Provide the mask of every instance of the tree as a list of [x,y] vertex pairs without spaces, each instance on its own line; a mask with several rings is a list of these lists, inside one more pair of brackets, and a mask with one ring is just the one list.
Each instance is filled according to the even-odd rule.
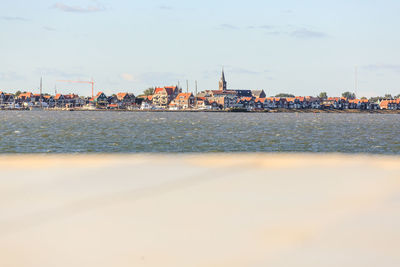
[[364,96],[360,98],[363,100],[368,98]]
[[392,95],[390,94],[385,94],[384,98],[387,99],[393,99]]
[[382,97],[371,97],[369,100],[369,102],[374,103],[378,102],[381,98],[382,100]]
[[346,91],[348,92],[344,92],[342,95],[342,97],[349,99],[355,99],[356,97],[355,93],[353,93]]
[[294,95],[286,93],[280,93],[275,96],[276,97],[296,97]]
[[149,88],[145,90],[143,91],[145,92],[143,92],[145,96],[153,95],[154,93],[154,88],[150,87],[152,88]]
[[321,92],[318,96],[318,98],[325,99],[329,98],[328,97],[326,92]]
[[16,97],[18,97],[22,92],[18,90],[15,94]]
[[400,98],[400,94],[399,94],[395,97],[396,99]]

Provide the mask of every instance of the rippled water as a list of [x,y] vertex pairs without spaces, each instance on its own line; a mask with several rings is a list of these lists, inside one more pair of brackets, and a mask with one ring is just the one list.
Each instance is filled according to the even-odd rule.
[[132,153],[143,152],[333,152],[358,153],[400,154],[400,115],[366,114],[325,114],[267,113],[218,113],[108,112],[4,111],[0,111],[0,153],[29,153],[124,152]]

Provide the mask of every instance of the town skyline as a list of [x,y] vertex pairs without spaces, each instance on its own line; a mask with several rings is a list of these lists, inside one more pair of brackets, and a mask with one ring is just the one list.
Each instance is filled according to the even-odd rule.
[[[393,0],[385,0],[378,3],[340,0],[330,3],[307,0],[302,2],[287,0],[278,2],[253,0],[241,3],[205,0],[201,5],[181,0],[136,2],[117,0],[67,0],[63,1],[45,0],[40,2],[24,1],[4,1],[0,3],[0,25],[4,42],[0,42],[0,90],[14,92],[23,88],[31,90],[37,88],[40,75],[44,77],[44,89],[51,93],[56,85],[64,93],[70,92],[72,88],[79,94],[87,94],[86,86],[59,85],[55,81],[64,79],[83,80],[95,79],[97,88],[109,94],[122,89],[129,90],[138,95],[143,88],[176,84],[179,80],[183,88],[188,79],[192,89],[196,79],[202,90],[216,88],[215,79],[224,67],[231,85],[236,88],[264,89],[272,95],[282,92],[304,95],[311,95],[324,90],[330,95],[339,95],[344,91],[354,91],[357,95],[369,97],[387,94],[397,94],[400,90],[400,55],[396,52],[400,42],[400,38],[396,33],[400,20],[395,11],[400,8],[400,3]],[[355,87],[355,70],[357,66],[358,88]]]
[[[121,88],[116,90],[101,89],[93,87],[94,90],[91,94],[90,84],[96,82],[93,80],[88,80],[76,81],[72,80],[68,81],[58,80],[59,88],[56,84],[52,91],[44,88],[40,88],[43,84],[43,77],[40,77],[40,84],[37,88],[29,89],[18,88],[20,89],[2,90],[0,87],[0,91],[14,94],[20,92],[30,92],[36,94],[40,93],[48,95],[67,94],[77,94],[81,96],[88,97],[99,92],[103,92],[109,95],[112,95],[123,92],[131,93],[137,96],[143,95],[146,90],[151,89],[162,88],[166,86],[175,86],[179,88],[184,92],[188,92],[192,93],[211,90],[230,90],[227,85],[228,83],[225,78],[225,74],[224,67],[222,67],[222,75],[216,84],[215,88],[201,88],[197,87],[198,82],[197,80],[193,82],[193,87],[189,85],[189,81],[184,81],[183,85],[179,80],[176,84],[148,86],[150,87],[133,90]],[[395,93],[387,92],[381,95],[361,95],[357,94],[357,90],[342,90],[342,92],[336,95],[329,94],[327,91],[322,90],[318,92],[314,92],[313,94],[305,95],[297,94],[294,90],[290,91],[286,91],[274,92],[274,94],[268,94],[269,91],[260,86],[256,88],[237,88],[235,89],[252,90],[263,90],[269,97],[275,97],[280,95],[297,96],[310,96],[317,97],[321,94],[325,94],[330,97],[339,97],[343,95],[343,93],[350,93],[354,94],[355,98],[371,98],[388,97],[389,95],[394,98],[399,98],[400,93],[396,92]],[[85,83],[87,93],[79,93],[83,90],[75,90],[77,82],[79,84]]]

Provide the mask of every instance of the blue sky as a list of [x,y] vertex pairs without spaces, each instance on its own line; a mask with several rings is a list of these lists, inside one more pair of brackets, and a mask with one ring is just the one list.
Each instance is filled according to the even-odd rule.
[[260,0],[235,1],[221,0],[186,1],[180,0],[167,1],[151,0],[144,1],[126,0],[42,0],[38,1],[0,0],[0,90],[12,92],[19,90],[37,90],[41,75],[44,81],[44,91],[54,93],[55,85],[60,93],[78,92],[83,95],[90,95],[90,85],[65,84],[56,81],[61,79],[88,80],[94,77],[96,90],[101,90],[108,94],[120,91],[128,91],[137,94],[147,87],[169,85],[188,82],[191,90],[194,86],[194,81],[198,80],[199,90],[217,88],[222,66],[224,65],[229,88],[264,89],[268,95],[285,92],[301,95],[315,95],[324,90],[330,95],[339,95],[346,90],[355,91],[355,69],[357,65],[359,85],[356,92],[358,96],[368,96],[400,93],[400,36],[397,32],[400,24],[400,1],[390,0],[338,0],[334,1],[306,0],[301,1],[289,0],[276,1]]

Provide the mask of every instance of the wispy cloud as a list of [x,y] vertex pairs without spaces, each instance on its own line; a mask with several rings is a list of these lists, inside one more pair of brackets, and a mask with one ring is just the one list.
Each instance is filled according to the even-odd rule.
[[246,27],[249,29],[257,30],[262,30],[265,34],[269,35],[273,35],[278,36],[276,35],[288,36],[293,38],[302,39],[313,39],[324,38],[328,37],[328,34],[318,31],[304,27],[298,27],[290,25],[282,26],[269,25],[265,25],[257,26],[254,25]]
[[236,26],[231,24],[221,24],[220,27],[221,29],[225,29],[236,30],[240,28]]
[[320,38],[324,38],[328,35],[322,32],[312,30],[304,28],[300,28],[295,30],[290,33],[291,36],[296,38],[305,39]]
[[88,13],[104,11],[105,9],[106,8],[98,4],[94,6],[89,6],[85,7],[79,6],[72,6],[64,4],[64,3],[59,2],[52,6],[52,7],[56,9],[58,9],[65,12],[84,13]]
[[128,81],[135,81],[135,79],[133,75],[128,73],[123,73],[120,75],[123,80]]
[[166,5],[163,5],[159,6],[159,9],[164,10],[171,10],[174,8],[172,6]]
[[52,27],[47,26],[43,26],[43,29],[49,31],[56,31],[56,29]]
[[0,19],[10,21],[22,21],[24,22],[29,21],[31,20],[23,17],[13,16],[1,16]]
[[252,25],[247,27],[249,29],[258,29],[269,30],[277,28],[275,27],[277,26],[270,25],[266,25],[256,26]]
[[400,65],[392,64],[370,64],[372,65],[368,65],[361,67],[364,69],[370,71],[387,71],[400,72]]

